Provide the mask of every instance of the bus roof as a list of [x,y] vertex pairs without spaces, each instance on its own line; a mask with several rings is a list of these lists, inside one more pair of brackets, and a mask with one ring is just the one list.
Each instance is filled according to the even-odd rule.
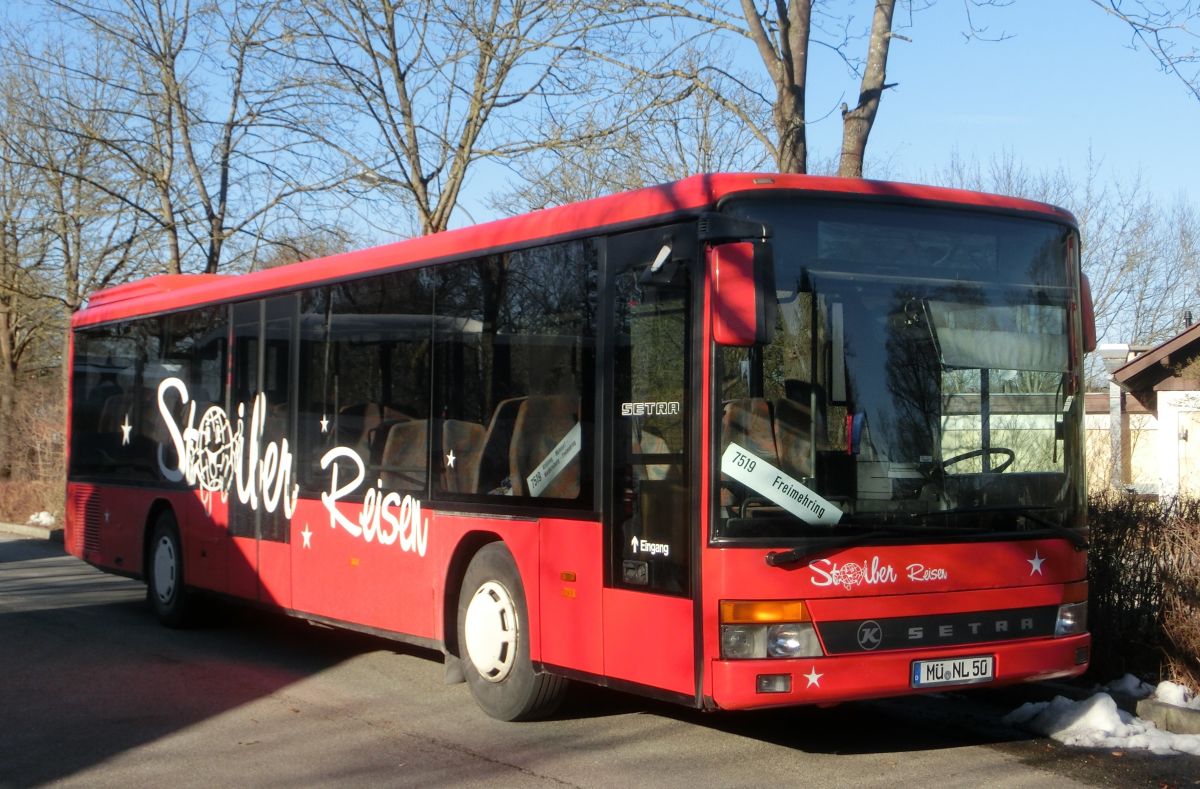
[[1076,225],[1071,213],[1048,204],[990,194],[911,184],[831,177],[784,174],[704,174],[670,183],[537,211],[515,217],[241,275],[162,275],[101,290],[90,296],[87,306],[73,315],[72,326],[76,328],[106,322],[250,298],[353,277],[400,266],[486,254],[533,243],[548,243],[598,229],[612,230],[692,215],[713,208],[727,196],[754,191],[785,191],[936,203],[1024,213]]

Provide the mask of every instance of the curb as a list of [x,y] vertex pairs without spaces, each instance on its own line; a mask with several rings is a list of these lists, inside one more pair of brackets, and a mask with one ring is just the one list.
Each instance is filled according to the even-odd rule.
[[33,539],[51,540],[59,543],[63,543],[63,532],[62,528],[54,529],[29,525],[23,525],[0,522],[0,534]]
[[1136,702],[1136,713],[1140,718],[1153,722],[1159,729],[1179,734],[1200,734],[1200,709],[1176,706],[1148,698]]

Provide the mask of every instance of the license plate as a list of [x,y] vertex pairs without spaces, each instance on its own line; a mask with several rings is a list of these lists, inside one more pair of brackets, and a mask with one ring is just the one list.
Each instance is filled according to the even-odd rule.
[[990,682],[994,676],[994,657],[990,655],[934,660],[914,661],[912,665],[912,687],[919,688],[949,685],[972,684]]

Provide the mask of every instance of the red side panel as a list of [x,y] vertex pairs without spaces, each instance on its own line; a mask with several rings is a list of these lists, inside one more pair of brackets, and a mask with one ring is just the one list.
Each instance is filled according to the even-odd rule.
[[187,585],[224,593],[228,591],[229,551],[230,546],[226,528],[228,508],[227,503],[221,502],[219,496],[201,496],[191,491],[170,496],[170,502],[178,520],[183,546]]
[[231,537],[227,546],[228,565],[227,592],[232,595],[249,600],[257,600],[257,560],[258,552],[256,539],[241,537]]
[[68,551],[99,567],[137,576],[143,573],[143,551],[146,530],[152,525],[150,515],[155,506],[168,505],[175,514],[183,545],[187,585],[227,593],[228,539],[223,525],[226,506],[218,501],[206,503],[196,492],[69,483],[65,538]]
[[259,542],[258,557],[259,577],[258,596],[259,602],[282,608],[290,608],[292,604],[291,571],[291,563],[290,546],[284,543],[263,540]]
[[668,690],[691,696],[695,694],[694,659],[693,604],[691,600],[617,589],[604,589],[605,674],[610,677]]
[[376,521],[361,503],[338,503],[336,507],[345,520],[334,520],[320,501],[299,501],[291,526],[291,608],[300,612],[425,638],[435,638],[435,583],[442,568],[445,533],[439,518],[433,512],[422,510],[419,528],[398,534],[386,520]]
[[602,531],[600,522],[545,520],[541,522],[541,651],[543,663],[598,675],[602,674],[604,649],[602,617],[603,557]]

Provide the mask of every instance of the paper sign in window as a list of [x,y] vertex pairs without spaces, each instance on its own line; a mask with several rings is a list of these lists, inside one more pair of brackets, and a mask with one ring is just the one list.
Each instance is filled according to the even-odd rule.
[[832,525],[838,523],[843,513],[834,505],[788,474],[732,441],[722,455],[721,466],[722,473],[743,484],[807,523],[818,525]]
[[526,478],[527,488],[531,496],[538,497],[550,485],[566,465],[578,455],[581,449],[581,424],[577,423],[546,457]]

